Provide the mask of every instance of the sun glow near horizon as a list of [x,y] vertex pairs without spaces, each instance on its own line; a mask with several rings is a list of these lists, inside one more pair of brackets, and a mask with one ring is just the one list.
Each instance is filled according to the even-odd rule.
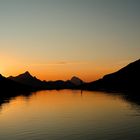
[[93,81],[103,77],[106,74],[114,72],[118,70],[122,67],[126,65],[132,61],[126,62],[128,61],[121,62],[123,63],[117,63],[113,65],[109,63],[103,64],[99,64],[92,62],[69,62],[60,61],[62,62],[55,61],[57,62],[52,62],[44,64],[27,64],[21,65],[21,63],[17,63],[17,62],[15,59],[15,63],[10,61],[10,64],[7,63],[5,66],[4,63],[0,63],[1,64],[0,68],[1,67],[0,71],[2,75],[7,77],[10,76],[16,76],[20,74],[26,72],[24,71],[28,71],[32,74],[31,75],[35,76],[39,79],[48,81],[53,80],[68,80],[72,78],[72,76],[77,76],[83,80],[87,82]]
[[0,1],[0,21],[1,19],[0,28],[1,33],[0,36],[0,73],[4,75],[4,76],[15,75],[28,71],[42,80],[56,80],[60,79],[65,80],[69,79],[73,76],[77,76],[86,81],[92,81],[102,77],[104,75],[115,71],[135,60],[139,59],[140,53],[140,29],[139,31],[140,20],[139,16],[140,12],[140,2],[136,0],[131,0],[125,1],[119,0],[115,1],[109,0],[103,1],[105,0],[83,0],[79,1],[47,0],[46,1],[42,0],[38,1],[34,0],[26,1],[12,0]]

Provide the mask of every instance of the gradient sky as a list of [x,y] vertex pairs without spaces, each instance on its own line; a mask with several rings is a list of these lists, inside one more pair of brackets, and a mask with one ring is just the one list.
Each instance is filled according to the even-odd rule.
[[86,81],[91,81],[103,76],[103,75],[117,70],[132,61],[139,59],[140,55],[140,0],[0,0],[0,73],[5,76],[14,75],[18,75],[18,74],[28,70],[34,75],[43,80],[53,80],[60,79],[64,80],[69,79],[74,75],[78,76]]

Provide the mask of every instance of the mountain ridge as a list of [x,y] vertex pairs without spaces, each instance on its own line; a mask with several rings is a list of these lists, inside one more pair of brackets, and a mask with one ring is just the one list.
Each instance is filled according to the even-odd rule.
[[27,71],[21,74],[18,74],[20,75],[13,77],[15,76],[9,76],[8,79],[21,83],[27,85],[34,87],[38,87],[38,88],[42,86],[42,81],[38,79],[34,76],[33,76]]
[[106,90],[123,91],[134,91],[132,90],[138,91],[140,90],[139,86],[140,80],[140,59],[137,60],[129,64],[117,71],[113,73],[105,75],[106,76],[102,76],[104,77],[100,79],[86,84],[83,87],[83,89],[94,90]]
[[[9,80],[14,81],[14,82],[29,86],[33,88],[37,88],[39,90],[46,89],[44,90],[51,89],[73,89],[92,90],[102,90],[127,91],[131,91],[135,90],[136,91],[140,91],[139,85],[140,81],[140,59],[137,60],[129,64],[117,71],[113,73],[105,75],[101,79],[88,83],[83,82],[81,79],[75,76],[74,76],[69,80],[65,81],[61,80],[51,81],[42,81],[37,78],[34,76],[33,76],[27,71],[15,77],[11,76],[6,79]],[[4,79],[6,80],[2,75],[0,75],[0,79]]]
[[72,77],[71,80],[63,81],[64,80],[48,81],[44,81],[46,80],[42,81],[40,80],[34,76],[33,76],[27,71],[25,72],[14,77],[15,76],[9,76],[8,79],[18,82],[22,84],[23,84],[34,87],[41,89],[72,89],[76,88],[82,84],[84,82],[81,79],[75,76]]

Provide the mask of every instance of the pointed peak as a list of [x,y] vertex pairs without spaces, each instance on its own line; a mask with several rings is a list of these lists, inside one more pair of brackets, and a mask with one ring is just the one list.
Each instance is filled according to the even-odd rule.
[[70,81],[74,84],[77,85],[81,85],[83,82],[81,79],[75,76],[73,76]]
[[32,74],[31,76],[30,72],[27,71],[22,74],[20,75],[24,75],[32,77]]
[[24,74],[30,75],[30,74],[27,70]]
[[25,77],[34,77],[27,71],[23,73],[19,75],[17,76],[20,77],[18,76],[22,77],[20,76]]
[[72,80],[76,79],[81,80],[81,79],[75,76],[74,76],[70,79]]

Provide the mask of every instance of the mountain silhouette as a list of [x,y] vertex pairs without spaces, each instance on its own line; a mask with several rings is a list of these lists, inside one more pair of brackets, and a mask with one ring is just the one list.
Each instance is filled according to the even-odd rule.
[[38,88],[43,86],[43,85],[42,81],[38,79],[34,76],[33,76],[27,71],[24,73],[14,77],[12,76],[8,77],[8,79],[21,83],[27,85],[34,87],[38,87]]
[[80,85],[84,82],[82,80],[77,77],[72,77],[72,79],[70,80],[65,81],[61,80],[53,81],[42,81],[33,76],[27,71],[24,73],[14,77],[12,76],[8,77],[8,79],[18,82],[22,84],[26,85],[40,89],[71,89],[78,88],[76,87]]
[[79,78],[75,76],[73,76],[70,81],[72,83],[77,86],[81,86],[79,85],[83,84],[83,81]]
[[45,90],[58,89],[56,90],[63,89],[72,89],[91,90],[110,91],[111,95],[113,93],[112,91],[121,93],[124,97],[124,99],[128,100],[131,102],[135,102],[135,103],[140,105],[140,94],[139,96],[140,89],[139,85],[140,81],[140,59],[136,61],[129,64],[116,72],[109,74],[105,75],[103,78],[89,83],[85,83],[79,78],[75,76],[70,79],[71,80],[64,81],[60,80],[54,81],[42,81],[31,75],[28,71],[15,77],[11,76],[7,78],[3,76],[0,73],[0,105],[6,102],[12,98],[19,95],[23,95],[28,96],[34,91],[45,89]]
[[9,101],[10,99],[19,95],[21,95],[30,96],[33,91],[41,90],[44,89],[48,90],[55,89],[74,89],[89,90],[93,90],[110,91],[111,95],[113,93],[112,91],[121,93],[125,99],[133,103],[133,102],[139,105],[140,105],[140,94],[139,96],[140,88],[139,84],[140,82],[140,59],[136,61],[129,64],[116,72],[109,74],[105,75],[103,78],[89,83],[85,83],[79,78],[75,76],[71,78],[71,80],[64,81],[60,80],[54,81],[42,81],[31,75],[28,71],[15,77],[11,76],[7,78],[3,76],[0,73],[0,105],[4,103]]
[[123,68],[118,71],[104,76],[103,78],[93,82],[85,84],[84,87],[85,89],[92,90],[106,90],[123,91],[140,91],[139,82],[140,84],[140,59],[134,62],[129,64]]
[[23,84],[21,84],[17,82],[6,78],[0,74],[0,88],[1,94],[0,95],[1,95],[5,93],[12,94],[12,92],[20,92],[18,91],[22,92],[26,91],[30,91],[33,89],[31,87]]
[[79,89],[80,87],[83,83],[83,81],[79,78],[75,76],[71,78],[71,80],[64,81],[62,80],[52,81],[48,81],[46,82],[45,80],[44,85],[46,86],[43,86],[47,88],[45,89]]
[[[95,90],[101,90],[120,91],[140,91],[139,85],[140,81],[140,59],[130,64],[129,64],[123,68],[116,72],[106,75],[101,79],[94,81],[90,83],[85,83],[79,78],[75,76],[71,78],[71,80],[64,81],[60,80],[54,81],[42,81],[31,75],[28,71],[24,73],[14,77],[12,76],[8,77],[8,79],[7,79],[1,75],[0,74],[0,79],[2,79],[4,85],[4,81],[7,81],[7,87],[9,87],[8,82],[9,82],[8,80],[21,84],[37,88],[40,90],[41,89],[76,89]],[[2,82],[1,83],[2,85]]]
[[58,80],[56,81],[45,81],[44,83],[44,87],[47,89],[72,89],[76,86],[68,80],[69,81]]

